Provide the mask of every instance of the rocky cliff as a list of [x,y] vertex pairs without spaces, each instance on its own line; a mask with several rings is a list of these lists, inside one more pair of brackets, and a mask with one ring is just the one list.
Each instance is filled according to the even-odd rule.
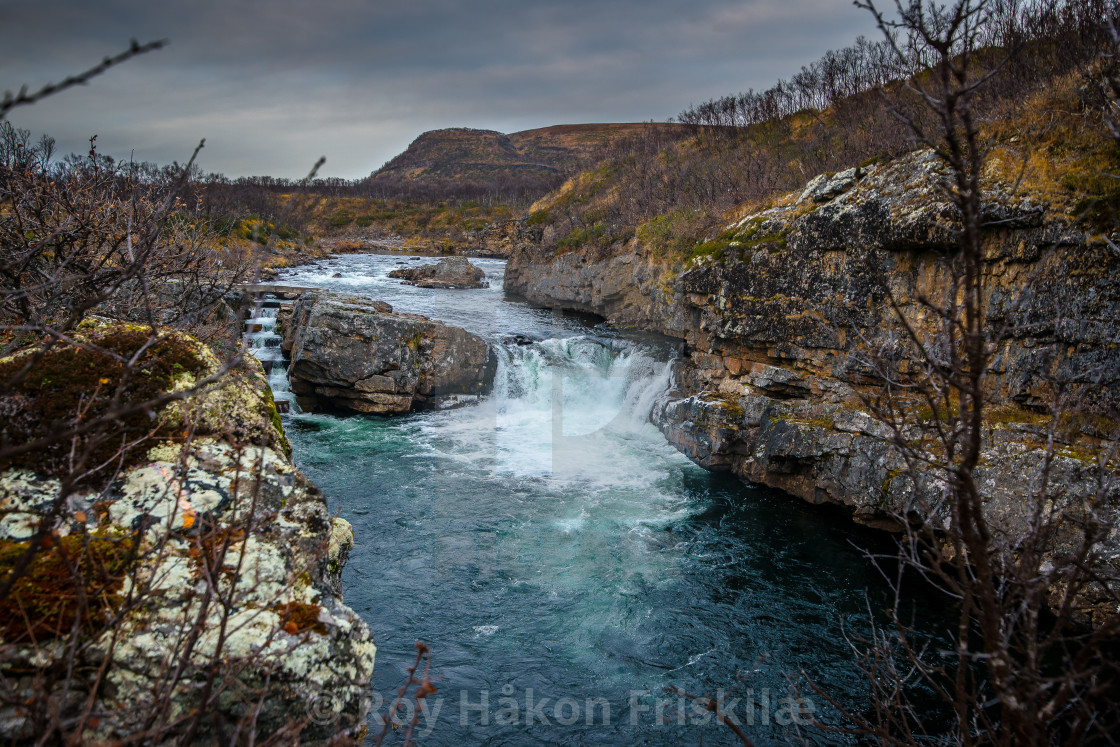
[[471,237],[471,241],[464,252],[476,256],[508,258],[513,252],[515,247],[523,244],[539,242],[541,235],[540,229],[529,225],[527,219],[522,218],[492,223]]
[[[670,261],[635,239],[605,255],[592,251],[557,252],[526,241],[515,247],[507,268],[505,288],[537,304],[591,311],[619,324],[653,330],[686,340],[685,353],[677,365],[675,391],[659,405],[655,418],[670,440],[700,464],[790,492],[809,501],[848,504],[862,520],[877,524],[905,510],[912,485],[899,479],[903,461],[887,442],[887,426],[870,415],[868,405],[884,384],[868,360],[904,351],[894,303],[920,336],[931,332],[937,323],[925,302],[942,300],[945,292],[943,257],[953,243],[959,217],[940,189],[943,168],[930,152],[917,152],[887,164],[818,177],[798,191],[735,221],[683,259]],[[1081,394],[1079,411],[1055,462],[1055,481],[1071,512],[1092,484],[1091,446],[1104,437],[1115,437],[1120,374],[1120,258],[1041,197],[1013,189],[993,176],[985,180],[986,301],[996,357],[990,379],[993,417],[987,439],[985,490],[1008,532],[1016,532],[1016,504],[1040,469],[1045,441],[1045,409],[1059,384]]]
[[484,340],[462,329],[438,323],[420,315],[394,312],[389,304],[362,297],[325,293],[305,293],[282,319],[284,351],[290,355],[289,377],[300,407],[308,410],[334,408],[373,414],[403,414],[416,407],[450,402],[458,396],[483,394],[492,381],[496,361]]
[[[0,735],[15,742],[33,738],[51,717],[86,743],[108,743],[144,735],[146,743],[170,743],[192,733],[194,742],[229,741],[233,730],[314,744],[357,733],[364,723],[376,648],[364,621],[342,601],[339,576],[354,537],[348,524],[330,514],[322,494],[294,467],[263,372],[258,365],[229,372],[193,399],[168,403],[130,431],[130,420],[121,421],[121,438],[109,438],[114,468],[63,486],[67,465],[44,452],[18,463],[6,463],[0,473],[0,564],[5,578],[18,564],[43,517],[54,517],[49,537],[4,601],[0,621]],[[126,348],[148,340],[146,330],[112,326],[80,332],[76,346],[61,345],[36,363],[21,392],[6,395],[0,405],[8,408],[16,398],[42,419],[74,396],[97,408],[97,389],[110,380],[113,360],[90,346]],[[154,350],[144,373],[156,389],[183,390],[218,370],[219,363],[205,346],[180,333],[170,333]],[[27,353],[0,362],[7,367],[30,359]],[[18,432],[19,422],[5,423],[5,440]]]

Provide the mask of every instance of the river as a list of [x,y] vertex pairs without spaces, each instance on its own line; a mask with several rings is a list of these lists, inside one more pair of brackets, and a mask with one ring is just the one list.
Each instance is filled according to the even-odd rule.
[[[804,726],[809,709],[829,723],[836,714],[806,686],[801,671],[837,701],[859,708],[868,689],[843,634],[866,634],[870,615],[890,599],[888,588],[861,548],[885,548],[884,537],[854,525],[843,514],[699,469],[669,445],[647,416],[670,382],[674,341],[622,333],[594,319],[537,309],[502,294],[503,261],[479,258],[491,286],[483,290],[422,290],[385,277],[388,271],[419,260],[397,255],[349,255],[285,271],[279,282],[361,294],[470,330],[486,338],[499,354],[494,393],[462,408],[391,418],[292,413],[283,416],[296,463],[325,493],[332,508],[354,525],[356,545],[342,577],[346,600],[369,623],[378,646],[373,717],[375,724],[414,658],[416,639],[429,644],[436,687],[417,728],[423,745],[622,744],[734,744],[734,735],[670,689],[722,697],[756,745],[808,738],[813,743],[846,743],[844,738]],[[279,398],[287,389],[282,366],[271,377]],[[788,700],[795,681],[806,700],[799,706]]]

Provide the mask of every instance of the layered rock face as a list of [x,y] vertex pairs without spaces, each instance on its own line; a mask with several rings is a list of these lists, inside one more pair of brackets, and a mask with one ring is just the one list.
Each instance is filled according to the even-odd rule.
[[[700,464],[781,489],[811,501],[850,505],[861,519],[873,524],[906,510],[913,486],[901,478],[903,460],[888,444],[889,428],[871,416],[865,400],[879,392],[882,380],[868,362],[877,356],[891,358],[902,371],[912,363],[898,358],[906,349],[892,301],[921,337],[930,334],[937,322],[922,300],[941,301],[947,285],[941,259],[953,244],[959,216],[939,189],[941,166],[930,152],[917,152],[885,165],[819,177],[768,209],[736,221],[684,263],[668,263],[635,241],[606,257],[580,251],[556,255],[539,245],[522,244],[514,250],[506,274],[506,289],[539,304],[591,311],[618,323],[685,338],[688,350],[677,365],[675,391],[661,403],[654,417],[671,441]],[[982,475],[992,511],[1010,534],[1017,532],[1016,501],[1027,494],[1041,467],[1045,435],[1038,424],[1059,380],[1081,393],[1080,439],[1109,435],[1120,393],[1120,259],[1034,195],[1012,194],[992,180],[986,189],[986,303],[996,349],[990,381],[993,413]],[[1092,467],[1084,452],[1072,444],[1059,450],[1052,479],[1074,515],[1082,493],[1092,488]]]
[[[0,623],[0,683],[6,689],[0,709],[0,736],[15,742],[36,738],[36,719],[49,702],[64,721],[88,713],[83,742],[109,743],[148,732],[146,743],[170,743],[184,737],[193,709],[204,708],[207,714],[192,737],[195,743],[227,741],[233,728],[253,729],[261,740],[273,735],[307,744],[325,744],[343,734],[356,735],[364,723],[376,649],[365,622],[342,601],[339,575],[354,537],[348,523],[332,516],[320,491],[292,465],[265,377],[258,367],[229,373],[195,399],[170,403],[156,413],[152,438],[137,448],[107,485],[82,483],[67,496],[52,537],[5,603],[15,599],[32,613],[30,630],[8,614]],[[63,489],[45,463],[42,470],[25,465],[0,471],[0,556],[5,565],[18,557]],[[90,608],[78,638],[69,637],[74,618],[73,586],[50,575],[64,552],[75,562],[85,551],[98,562],[87,582]],[[175,376],[173,387],[184,388],[217,370],[218,361],[200,344],[177,334],[170,338],[179,360],[198,362]],[[60,685],[70,665],[75,676],[66,690]],[[161,698],[169,709],[158,716]],[[97,361],[90,364],[96,386]]]
[[303,294],[283,321],[283,348],[290,356],[289,377],[300,407],[309,410],[332,408],[375,414],[403,414],[416,407],[446,404],[463,395],[482,395],[492,383],[496,361],[484,340],[460,328],[448,326],[420,315],[395,313],[388,304],[356,296],[322,293]]
[[426,288],[463,289],[487,287],[483,271],[472,264],[465,257],[449,257],[441,259],[437,264],[394,270],[388,273],[388,277],[403,279],[408,284]]
[[530,226],[526,218],[519,218],[492,223],[478,233],[476,237],[476,244],[471,250],[481,256],[508,258],[517,246],[527,243],[539,242],[541,237],[541,231],[539,227]]

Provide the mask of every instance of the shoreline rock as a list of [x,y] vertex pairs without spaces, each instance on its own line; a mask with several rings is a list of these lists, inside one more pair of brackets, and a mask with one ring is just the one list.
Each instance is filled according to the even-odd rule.
[[[158,430],[106,485],[82,483],[70,496],[56,526],[54,543],[38,552],[27,574],[25,594],[60,592],[38,576],[48,573],[56,544],[75,557],[89,551],[102,558],[113,583],[92,579],[106,608],[90,617],[76,647],[75,676],[68,693],[51,692],[64,718],[82,711],[96,686],[85,740],[107,743],[139,732],[155,706],[153,693],[164,687],[170,710],[157,723],[167,728],[157,743],[181,739],[183,726],[171,725],[198,705],[207,678],[215,670],[224,696],[206,706],[210,711],[193,738],[204,742],[223,739],[220,729],[244,728],[248,716],[261,737],[296,728],[301,744],[327,744],[340,735],[358,735],[369,709],[369,687],[376,651],[367,624],[342,601],[340,575],[354,536],[346,521],[331,516],[322,493],[293,466],[262,368],[250,365],[230,373],[196,398],[168,404],[157,413]],[[57,680],[35,681],[35,672],[66,670],[68,638],[43,630],[31,642],[21,627],[6,619],[0,635],[0,667],[10,691],[0,709],[0,737],[17,741],[34,736],[34,708],[47,703],[36,689]],[[22,549],[62,488],[58,477],[22,465],[0,471],[0,547],[6,560]],[[176,332],[170,339],[196,355],[201,369],[176,375],[174,386],[185,386],[217,369],[218,361],[200,344]],[[65,630],[66,607],[54,601],[58,623],[35,621]],[[225,558],[207,579],[205,558]],[[190,430],[195,436],[184,444],[181,433]],[[180,666],[179,679],[167,679]]]

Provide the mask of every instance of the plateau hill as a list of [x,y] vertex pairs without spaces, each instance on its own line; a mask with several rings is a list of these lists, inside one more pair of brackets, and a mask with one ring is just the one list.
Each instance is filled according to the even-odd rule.
[[452,128],[424,132],[401,154],[393,158],[366,180],[367,185],[397,196],[429,193],[441,197],[458,197],[470,193],[536,198],[557,187],[567,178],[606,156],[611,146],[650,130],[684,133],[684,128],[660,122],[560,125],[507,134],[495,131],[464,128]]

